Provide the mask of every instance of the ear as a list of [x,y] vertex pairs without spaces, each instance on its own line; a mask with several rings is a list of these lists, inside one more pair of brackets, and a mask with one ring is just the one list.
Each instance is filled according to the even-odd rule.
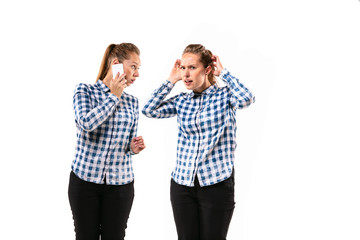
[[117,64],[119,64],[119,62],[118,58],[115,58],[111,61],[112,65]]
[[210,66],[206,67],[205,71],[206,75],[210,74],[212,70],[212,68],[213,67]]

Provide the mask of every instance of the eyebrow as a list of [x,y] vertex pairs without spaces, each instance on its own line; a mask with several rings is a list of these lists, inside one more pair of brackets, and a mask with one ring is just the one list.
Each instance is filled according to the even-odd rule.
[[189,65],[180,64],[180,66],[184,66],[182,67],[189,66],[196,66],[196,64],[187,64]]

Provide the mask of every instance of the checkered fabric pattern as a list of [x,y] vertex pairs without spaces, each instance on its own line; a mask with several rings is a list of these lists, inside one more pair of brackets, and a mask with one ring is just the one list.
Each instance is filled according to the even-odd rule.
[[236,147],[236,119],[235,117],[236,109],[240,109],[248,106],[255,101],[255,97],[236,77],[232,76],[228,70],[224,69],[220,74],[220,78],[228,84],[224,87],[219,87],[216,85],[209,87],[200,94],[190,93],[181,93],[166,100],[165,99],[172,89],[175,86],[168,80],[155,90],[141,112],[148,117],[153,118],[168,118],[177,115],[178,129],[177,158],[175,170],[172,173],[172,177],[176,183],[187,186],[193,186],[196,174],[201,187],[215,184],[224,180],[231,176],[234,164],[234,154]]
[[72,164],[72,170],[78,177],[86,181],[100,184],[104,183],[104,179],[106,175],[106,184],[115,185],[120,185],[132,182],[134,177],[132,165],[132,152],[130,148],[131,139],[136,136],[139,114],[138,100],[133,96],[123,92],[120,99],[111,93],[109,88],[99,79],[95,84],[78,84],[74,92],[73,105],[75,112],[75,121],[77,128],[77,142],[75,152],[75,157]]

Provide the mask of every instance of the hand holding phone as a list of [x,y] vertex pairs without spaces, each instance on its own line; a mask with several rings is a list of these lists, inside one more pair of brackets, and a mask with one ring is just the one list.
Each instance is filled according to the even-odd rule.
[[[110,82],[110,91],[119,98],[120,98],[124,89],[127,86],[126,83],[127,82],[124,76],[125,75],[124,73],[123,64],[113,64],[112,67],[113,78]],[[117,80],[116,77],[119,72],[119,77]]]
[[120,77],[124,72],[123,65],[123,64],[113,64],[112,67],[113,78],[114,80],[117,74],[118,72]]

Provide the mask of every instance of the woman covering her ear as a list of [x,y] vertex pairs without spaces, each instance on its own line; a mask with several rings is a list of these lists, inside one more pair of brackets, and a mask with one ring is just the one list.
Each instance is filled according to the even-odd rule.
[[[140,50],[133,44],[127,43],[111,44],[106,49],[95,85],[79,83],[76,87],[73,99],[73,105],[75,112],[75,121],[77,129],[77,140],[74,159],[72,163],[68,192],[69,200],[73,216],[77,240],[91,240],[100,239],[104,240],[115,239],[124,239],[126,227],[134,196],[134,177],[132,165],[132,155],[141,152],[145,147],[142,136],[136,136],[137,132],[139,113],[137,98],[124,92],[125,88],[131,86],[139,75],[140,57]],[[113,79],[112,65],[123,63],[124,74],[117,73]]]
[[[219,59],[203,46],[199,44],[191,44],[186,47],[180,60],[176,61],[167,81],[154,91],[149,100],[143,108],[142,113],[151,118],[166,118],[177,116],[178,128],[177,159],[175,168],[172,173],[170,197],[179,240],[193,240],[197,239],[206,240],[221,240],[226,239],[228,229],[232,216],[235,204],[234,199],[234,166],[236,143],[236,122],[235,115],[237,110],[248,106],[256,100],[253,94],[236,78],[228,70],[224,69]],[[176,83],[182,80],[188,90],[193,90],[189,93],[181,93],[166,100],[165,99]],[[228,85],[224,87],[217,87],[215,76],[219,76]]]

